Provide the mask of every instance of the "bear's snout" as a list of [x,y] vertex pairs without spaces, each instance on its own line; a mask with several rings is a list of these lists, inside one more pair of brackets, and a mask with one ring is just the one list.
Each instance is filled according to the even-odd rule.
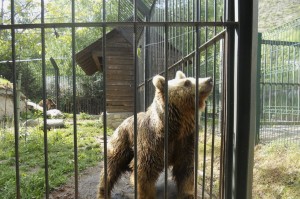
[[206,83],[211,84],[213,84],[213,80],[212,77],[208,77],[207,81],[206,82]]
[[201,88],[202,86],[201,91],[201,93],[208,93],[208,94],[212,91],[213,85],[213,78],[211,77],[207,77],[203,82]]

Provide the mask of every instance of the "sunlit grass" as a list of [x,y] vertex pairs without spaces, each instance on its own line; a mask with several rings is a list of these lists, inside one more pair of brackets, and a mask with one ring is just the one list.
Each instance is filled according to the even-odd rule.
[[284,144],[277,142],[265,145],[260,145],[256,146],[255,151],[255,162],[254,166],[253,191],[253,198],[266,199],[280,198],[289,199],[300,198],[300,149],[299,145],[295,144],[284,145]]
[[[300,198],[300,149],[299,145],[295,144],[284,145],[284,144],[275,141],[275,142],[263,145],[262,144],[255,146],[254,157],[253,182],[253,189],[252,194],[254,199],[271,199],[275,198],[288,199]],[[204,164],[204,134],[200,132],[199,155],[199,177],[198,182],[202,187],[203,183],[203,171],[205,171],[205,193],[210,193],[210,184],[212,178],[212,193],[215,198],[218,198],[219,190],[220,162],[220,154],[221,140],[218,135],[215,135],[213,171],[213,176],[211,179],[212,147],[212,137],[209,133],[206,138],[206,150],[205,165]],[[205,170],[202,168],[205,166]]]
[[[19,153],[20,175],[21,192],[22,198],[43,198],[45,187],[45,167],[44,144],[44,133],[40,128],[36,127],[34,128],[28,128],[25,133],[25,129],[21,129],[21,134],[19,141]],[[72,124],[68,124],[66,129],[56,129],[47,131],[48,157],[49,181],[50,189],[54,188],[66,183],[69,178],[74,175],[74,132]],[[94,166],[102,160],[101,151],[100,139],[103,133],[102,126],[98,119],[92,121],[78,122],[77,128],[78,162],[78,166],[79,170],[83,170],[89,167]],[[0,129],[0,137],[1,141],[0,150],[0,198],[15,198],[16,194],[16,185],[15,178],[16,174],[15,167],[15,139],[13,129]]]

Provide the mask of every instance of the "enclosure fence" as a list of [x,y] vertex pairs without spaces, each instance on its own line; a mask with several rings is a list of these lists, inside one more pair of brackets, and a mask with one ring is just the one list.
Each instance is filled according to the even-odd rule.
[[265,143],[275,140],[286,144],[291,143],[300,143],[300,61],[300,20],[298,19],[280,27],[279,27],[272,31],[261,34],[259,34],[259,48],[260,58],[258,61],[258,68],[260,68],[260,74],[258,75],[260,83],[260,101],[258,109],[259,109],[260,126],[258,132],[257,141]]
[[[74,176],[74,198],[80,198],[80,171],[79,162],[81,157],[87,154],[78,154],[78,93],[81,91],[76,53],[96,40],[101,42],[93,44],[101,45],[101,51],[92,50],[89,55],[96,68],[102,75],[102,80],[94,82],[101,88],[101,99],[96,99],[103,103],[103,132],[99,133],[103,142],[102,152],[98,155],[103,157],[99,165],[103,166],[105,187],[108,187],[108,108],[113,102],[108,102],[109,94],[110,68],[118,49],[109,52],[109,48],[117,43],[109,41],[111,32],[116,31],[124,36],[126,42],[117,44],[129,46],[133,57],[132,67],[122,70],[129,72],[133,84],[123,85],[114,85],[133,89],[133,95],[130,100],[133,105],[133,149],[134,157],[138,156],[138,128],[137,115],[139,111],[145,111],[152,101],[154,94],[152,79],[154,75],[160,74],[167,80],[173,79],[177,70],[181,70],[198,81],[199,77],[213,77],[214,88],[203,114],[199,116],[199,92],[195,96],[195,132],[193,136],[194,143],[193,182],[193,197],[198,198],[251,198],[251,179],[254,141],[252,131],[255,126],[254,113],[253,91],[248,89],[253,85],[253,78],[256,73],[253,63],[252,51],[255,26],[255,2],[226,0],[128,0],[64,1],[58,0],[27,3],[12,0],[1,5],[3,9],[0,39],[8,44],[8,54],[5,60],[9,60],[12,73],[14,111],[13,130],[14,144],[10,147],[14,147],[13,161],[8,161],[14,168],[14,179],[5,181],[5,186],[0,186],[0,192],[4,192],[7,186],[16,186],[15,192],[7,193],[10,198],[41,197],[40,193],[35,195],[24,185],[25,176],[30,176],[35,168],[27,170],[23,167],[28,161],[20,158],[25,154],[20,153],[21,141],[17,97],[17,78],[19,69],[18,60],[30,57],[40,58],[41,71],[32,71],[41,74],[41,96],[44,101],[52,94],[46,91],[55,83],[47,69],[49,58],[67,56],[69,61],[57,66],[69,71],[72,86],[67,88],[71,96],[72,111],[73,145],[72,173],[68,175]],[[52,181],[56,176],[52,173],[53,163],[57,157],[49,156],[49,132],[47,126],[46,104],[43,108],[42,137],[44,146],[40,146],[43,162],[40,167],[44,170],[44,184],[38,188],[43,190],[42,197],[51,198]],[[169,198],[168,178],[172,174],[168,172],[170,158],[168,154],[169,127],[168,106],[164,108],[164,173],[163,198]],[[138,166],[137,157],[133,161],[133,188],[134,198],[138,198]],[[60,77],[60,89],[64,88],[65,77]],[[165,97],[164,102],[168,104],[168,87],[165,87]],[[109,193],[106,188],[104,197],[108,198]],[[61,17],[53,17],[56,12],[60,13]],[[116,73],[112,78],[123,77]],[[31,9],[24,9],[22,6],[31,6]],[[55,96],[62,91],[55,90]],[[129,62],[129,58],[122,62]],[[90,93],[97,92],[91,89]]]

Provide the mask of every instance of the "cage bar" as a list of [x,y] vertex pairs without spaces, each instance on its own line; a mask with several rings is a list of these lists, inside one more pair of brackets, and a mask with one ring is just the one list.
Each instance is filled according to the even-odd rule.
[[[207,0],[203,1],[187,0],[173,0],[162,1],[138,0],[114,1],[118,6],[118,16],[110,21],[107,17],[107,12],[111,12],[111,2],[104,0],[102,2],[101,19],[89,22],[82,22],[76,21],[75,0],[71,1],[71,22],[55,23],[50,20],[45,23],[45,2],[41,0],[41,22],[30,24],[15,24],[13,17],[10,24],[0,24],[0,30],[11,30],[12,44],[12,63],[14,71],[14,79],[16,79],[16,51],[15,30],[20,29],[40,29],[42,46],[42,66],[43,100],[47,99],[47,70],[45,38],[47,30],[55,28],[66,28],[71,29],[72,45],[71,49],[72,59],[72,99],[74,106],[73,114],[74,154],[75,198],[79,198],[79,183],[77,133],[77,93],[78,77],[76,69],[75,56],[76,37],[75,28],[94,27],[102,30],[102,45],[103,89],[103,102],[104,172],[105,185],[107,189],[107,139],[108,141],[106,108],[107,95],[107,79],[106,46],[107,34],[111,29],[120,27],[132,30],[132,44],[134,60],[134,154],[135,158],[134,165],[134,188],[135,198],[137,198],[137,184],[138,180],[137,171],[138,164],[137,159],[137,111],[147,108],[153,97],[153,89],[151,85],[152,76],[156,74],[163,74],[166,80],[171,79],[177,70],[182,70],[189,76],[196,76],[196,87],[198,91],[198,77],[212,75],[214,79],[214,88],[210,102],[204,113],[204,140],[200,139],[199,132],[201,128],[198,122],[199,118],[198,111],[195,112],[196,124],[195,143],[194,186],[194,195],[204,197],[208,192],[210,198],[214,198],[215,189],[213,180],[216,155],[214,149],[216,136],[220,135],[222,150],[220,166],[220,198],[231,197],[236,193],[232,190],[232,182],[235,177],[234,166],[232,162],[234,158],[241,158],[233,156],[234,135],[231,134],[233,129],[235,112],[230,100],[234,101],[234,87],[237,82],[233,79],[234,51],[235,37],[234,33],[240,26],[239,22],[233,18],[234,6],[234,1],[225,1],[227,8],[223,10],[229,15],[224,21],[217,21],[217,1],[214,0],[213,5]],[[286,83],[281,87],[291,86],[291,92],[299,92],[297,78],[287,73],[288,82],[284,82],[284,75],[269,74],[272,80],[271,82],[265,82],[262,91],[271,95],[273,90],[278,97],[280,93],[279,87],[274,80],[280,80],[279,83]],[[45,197],[49,199],[48,148],[46,110],[45,103],[43,108],[44,129],[45,181]],[[168,106],[165,106],[165,131],[164,154],[165,184],[164,197],[168,198]],[[18,121],[15,117],[16,185],[17,198],[21,198],[20,190],[19,149],[19,136]],[[294,114],[297,110],[276,108],[275,112],[279,111],[282,119],[287,118],[288,112]],[[297,49],[289,48],[288,56],[294,58],[293,62],[297,62]],[[288,98],[276,98],[275,105],[283,106],[288,103]],[[280,62],[284,65],[290,65],[277,58],[276,63],[269,67],[280,71]],[[199,140],[204,142],[204,149],[203,158],[199,158]],[[208,136],[212,136],[211,160],[210,165],[207,145],[210,141]],[[143,43],[138,35],[140,28],[144,29]],[[12,0],[11,11],[12,17],[15,13],[14,6],[15,2]],[[276,54],[285,59],[287,56],[283,51]],[[299,107],[299,100],[291,99],[291,102]],[[140,61],[138,52],[141,48],[143,61]],[[273,105],[271,100],[269,103],[263,101],[271,109]],[[224,77],[216,77],[223,75],[218,73],[219,69],[224,71]],[[208,11],[211,5],[214,10],[213,15]],[[217,121],[219,117],[220,129],[215,126]],[[217,56],[223,56],[226,60],[218,60]],[[143,94],[143,109],[140,98]],[[284,50],[283,43],[279,41],[282,50]],[[198,175],[199,169],[203,172],[202,176]],[[201,186],[201,194],[196,190]],[[164,101],[168,105],[168,96]],[[196,102],[200,97],[197,92]],[[199,103],[195,103],[196,111]],[[288,45],[294,46],[289,40]],[[293,120],[300,117],[292,116]],[[217,105],[222,101],[222,107]],[[105,195],[109,196],[106,188]],[[138,77],[141,73],[145,77]],[[208,17],[213,16],[213,21]],[[198,162],[203,161],[203,166]],[[220,45],[220,51],[216,48]],[[271,119],[271,113],[267,116]],[[132,17],[129,21],[128,16]]]

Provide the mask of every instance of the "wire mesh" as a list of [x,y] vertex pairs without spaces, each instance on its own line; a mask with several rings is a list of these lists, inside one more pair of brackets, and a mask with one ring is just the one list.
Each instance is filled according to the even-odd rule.
[[300,138],[299,129],[300,122],[299,118],[300,108],[300,97],[299,93],[300,77],[299,63],[300,57],[300,39],[299,35],[300,29],[300,20],[295,20],[295,21],[273,30],[269,32],[263,33],[261,48],[261,70],[260,81],[261,86],[260,94],[261,98],[260,131],[259,138],[261,142],[269,142],[275,140],[286,143],[299,143]]

